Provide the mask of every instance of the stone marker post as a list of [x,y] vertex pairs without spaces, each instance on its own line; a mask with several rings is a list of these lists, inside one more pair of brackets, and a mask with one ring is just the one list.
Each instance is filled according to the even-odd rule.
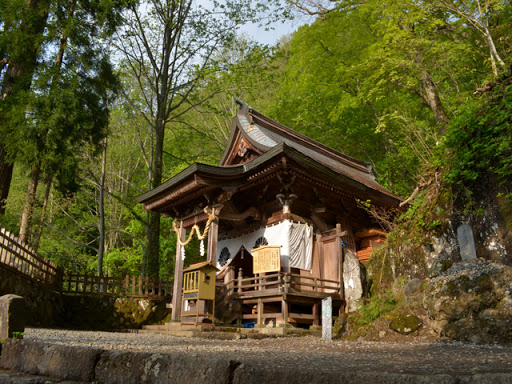
[[328,297],[322,300],[322,340],[332,340],[332,297]]
[[462,224],[464,225],[459,226],[457,230],[457,236],[459,244],[461,255],[462,260],[465,261],[475,259],[477,258],[474,239],[472,230],[471,226],[467,224]]
[[0,297],[0,339],[11,338],[13,337],[13,333],[20,333],[24,332],[25,326],[25,303],[23,298],[19,296],[10,294]]

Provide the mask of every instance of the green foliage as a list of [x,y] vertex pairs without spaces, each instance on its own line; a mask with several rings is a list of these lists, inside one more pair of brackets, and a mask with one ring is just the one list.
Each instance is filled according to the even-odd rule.
[[25,335],[24,332],[12,332],[12,338],[15,339],[19,340],[23,339],[24,335]]
[[[160,65],[151,68],[150,54],[162,60],[163,31],[166,7],[174,2],[155,1],[156,9],[142,12],[149,51],[139,52],[145,43],[135,44],[137,22],[122,31],[126,38],[116,43],[133,54],[119,63],[124,97],[106,102],[104,96],[117,86],[104,44],[126,14],[118,11],[130,1],[77,1],[74,17],[67,17],[72,0],[38,2],[51,14],[45,33],[20,34],[26,1],[14,0],[0,3],[0,60],[22,57],[29,38],[39,63],[16,95],[0,105],[0,112],[7,118],[0,123],[1,143],[9,141],[10,157],[18,159],[6,216],[0,216],[0,225],[16,233],[24,200],[27,171],[39,159],[46,173],[56,173],[57,182],[52,190],[40,252],[71,272],[94,272],[99,239],[98,182],[101,165],[96,157],[109,118],[105,204],[107,245],[104,272],[110,275],[139,274],[145,261],[147,214],[134,198],[150,188],[157,133],[163,132],[162,179],[173,177],[194,162],[217,164],[228,140],[232,117],[238,110],[231,97],[236,96],[280,122],[347,154],[371,163],[379,182],[401,196],[408,196],[424,175],[427,179],[431,168],[446,170],[445,180],[455,187],[453,192],[471,199],[474,184],[480,182],[482,173],[490,171],[504,188],[512,178],[510,106],[510,85],[500,85],[480,100],[473,100],[474,89],[492,76],[487,43],[461,19],[431,5],[437,1],[345,2],[309,25],[304,26],[274,49],[264,48],[244,37],[236,38],[202,16],[185,25],[191,33],[169,55],[178,58],[179,76],[173,78],[164,94],[157,96]],[[426,231],[441,229],[448,206],[437,204],[451,199],[445,192],[439,201],[430,190],[419,193],[400,222],[410,229],[408,242],[420,244]],[[502,58],[509,58],[512,51],[512,6],[502,3],[489,14],[489,26]],[[160,277],[173,277],[177,237],[171,230],[172,219],[162,219],[160,231]],[[435,113],[426,96],[425,78],[430,76],[451,124],[437,125]],[[366,323],[393,304],[391,297],[375,297],[363,309]],[[66,57],[59,72],[55,62],[61,36],[69,35]],[[198,240],[187,246],[185,265],[201,260]],[[236,25],[246,16],[238,3],[227,18]],[[42,194],[38,191],[33,222],[40,222]],[[171,101],[158,112],[157,103],[169,96]],[[392,233],[390,241],[403,241],[405,236]],[[0,81],[5,76],[6,66],[0,63]],[[215,45],[209,45],[208,37],[214,37]],[[165,129],[155,127],[165,120]],[[512,198],[505,188],[502,195]],[[289,15],[289,7],[280,10]]]
[[395,309],[398,305],[398,301],[396,300],[391,292],[387,292],[386,294],[381,297],[379,296],[372,296],[370,300],[362,306],[359,310],[360,317],[356,321],[357,326],[361,326],[369,324],[376,320],[382,315]]
[[[485,76],[479,76],[485,66],[484,61],[471,39],[460,39],[458,33],[467,33],[468,29],[459,24],[455,24],[445,15],[420,2],[402,0],[389,3],[368,1],[346,9],[334,10],[310,25],[303,26],[294,34],[289,44],[282,47],[285,59],[279,86],[275,93],[276,102],[268,107],[267,113],[282,123],[349,155],[373,164],[378,181],[400,196],[407,196],[413,190],[424,167],[430,164],[433,158],[432,149],[439,140],[440,132],[435,120],[445,111],[454,110],[469,97],[474,88]],[[435,83],[437,96],[443,100],[443,107],[435,107],[424,89],[429,79]]]
[[[481,99],[477,99],[463,109],[458,118],[453,121],[448,130],[444,148],[449,148],[451,153],[450,166],[445,175],[445,179],[454,189],[454,193],[464,196],[468,205],[468,209],[473,209],[471,206],[473,189],[476,185],[484,180],[486,175],[490,173],[495,177],[497,184],[505,190],[510,191],[512,176],[512,82],[510,77],[506,77],[491,92],[484,94]],[[512,192],[504,192],[507,201],[512,204]],[[440,162],[445,156],[440,154]]]

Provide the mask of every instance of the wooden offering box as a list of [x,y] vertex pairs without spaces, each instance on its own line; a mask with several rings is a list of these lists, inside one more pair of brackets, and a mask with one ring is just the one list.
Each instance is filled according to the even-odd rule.
[[[195,317],[195,325],[199,324],[199,319],[203,320],[211,318],[210,324],[214,324],[214,311],[216,272],[218,269],[210,262],[206,261],[201,263],[194,264],[184,270],[183,283],[183,304],[181,320],[183,324],[190,323],[184,320],[189,317]],[[211,311],[208,310],[211,305]]]

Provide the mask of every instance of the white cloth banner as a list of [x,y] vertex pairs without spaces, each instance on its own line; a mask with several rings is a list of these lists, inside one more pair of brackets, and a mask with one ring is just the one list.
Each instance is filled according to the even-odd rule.
[[[269,245],[276,246],[281,246],[281,264],[282,268],[298,268],[311,271],[312,267],[313,233],[313,227],[307,224],[297,223],[287,220],[285,220],[277,224],[270,226],[261,228],[253,232],[235,238],[231,238],[219,241],[217,245],[217,266],[221,271],[225,269],[236,255],[242,246],[249,252],[256,247],[257,240],[264,237]],[[225,247],[230,254],[228,259]]]

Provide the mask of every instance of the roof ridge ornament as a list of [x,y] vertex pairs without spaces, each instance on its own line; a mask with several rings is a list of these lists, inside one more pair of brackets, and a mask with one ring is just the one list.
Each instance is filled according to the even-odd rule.
[[240,99],[236,97],[234,97],[234,102],[240,106],[239,113],[243,113],[248,115],[249,117],[250,115],[250,123],[253,124],[252,117],[253,108],[246,103]]

